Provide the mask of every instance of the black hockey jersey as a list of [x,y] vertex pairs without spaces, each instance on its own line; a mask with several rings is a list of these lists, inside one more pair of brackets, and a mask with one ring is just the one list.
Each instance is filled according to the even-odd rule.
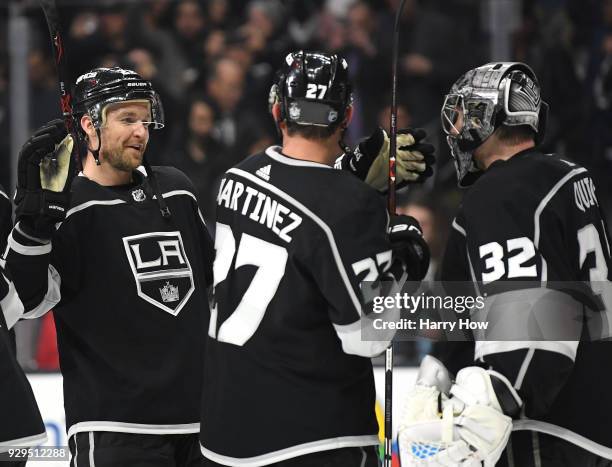
[[226,173],[219,189],[215,243],[214,294],[206,358],[206,372],[201,433],[202,453],[217,463],[235,466],[261,466],[317,451],[378,444],[378,428],[374,413],[375,391],[370,357],[384,351],[389,341],[369,342],[361,340],[362,297],[358,281],[377,279],[389,266],[392,251],[386,234],[388,219],[383,200],[378,193],[350,174],[321,164],[294,159],[281,154],[279,147],[272,147],[261,153],[250,157]]
[[[593,182],[587,170],[577,165],[532,149],[520,153],[506,161],[496,161],[468,191],[453,226],[443,265],[442,278],[447,281],[475,281],[483,294],[502,282],[512,288],[510,281],[536,281],[544,285],[559,281],[584,281],[592,284],[595,293],[607,280],[611,264],[608,237]],[[604,414],[612,414],[612,401],[606,393],[612,382],[607,366],[612,359],[612,346],[610,342],[562,341],[492,341],[473,344],[455,343],[444,344],[441,356],[451,371],[456,372],[463,366],[473,365],[475,360],[506,375],[517,389],[525,403],[524,415],[528,419],[515,422],[515,426],[549,433],[575,443],[581,441],[576,434],[588,439],[582,447],[604,457],[612,457],[612,426]]]
[[198,207],[192,185],[182,172],[168,167],[154,168],[162,194],[173,215],[164,219],[147,180],[138,170],[134,172],[135,183],[128,186],[105,187],[79,175],[73,182],[71,208],[49,244],[43,244],[24,234],[18,223],[10,234],[7,260],[26,309],[26,317],[34,318],[54,309],[64,390],[68,435],[83,431],[112,431],[161,434],[199,432],[204,337],[209,315],[206,287],[211,281],[213,248]]
[[[16,447],[33,446],[41,444],[46,440],[46,432],[31,388],[23,371],[15,358],[12,339],[9,334],[9,330],[23,314],[24,308],[8,275],[4,270],[3,260],[0,264],[0,411],[0,453],[4,452],[11,446]],[[11,204],[4,191],[0,191],[0,229],[8,234],[11,224]],[[2,236],[2,242],[6,244],[6,237]]]

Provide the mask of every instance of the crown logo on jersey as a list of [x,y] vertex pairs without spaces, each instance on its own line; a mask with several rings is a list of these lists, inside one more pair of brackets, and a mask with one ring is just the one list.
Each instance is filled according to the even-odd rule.
[[256,175],[263,179],[267,181],[269,181],[270,177],[271,164],[266,166],[262,167],[256,171]]
[[132,196],[135,202],[142,202],[146,200],[146,195],[143,189],[137,189],[132,191]]
[[174,302],[179,300],[179,291],[178,287],[171,284],[167,281],[165,285],[161,288],[159,290],[161,294],[162,301],[165,303],[170,302]]

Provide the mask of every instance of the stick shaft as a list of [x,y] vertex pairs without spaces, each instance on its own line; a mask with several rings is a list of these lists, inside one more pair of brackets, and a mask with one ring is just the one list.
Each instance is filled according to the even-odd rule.
[[60,18],[55,0],[39,0],[41,6],[44,12],[49,31],[51,38],[53,53],[57,69],[60,99],[60,107],[68,132],[72,133],[73,128],[72,109],[72,98],[70,90],[70,84],[68,76],[66,57],[60,25]]
[[[396,193],[395,189],[396,175],[397,126],[397,79],[399,32],[399,25],[405,2],[405,0],[401,0],[401,2],[396,13],[393,42],[392,61],[392,81],[390,133],[389,170],[388,193],[388,210],[390,215],[395,214],[396,208]],[[385,436],[384,453],[384,467],[392,467],[393,434],[392,411],[393,405],[393,341],[385,351],[385,393],[384,432]]]

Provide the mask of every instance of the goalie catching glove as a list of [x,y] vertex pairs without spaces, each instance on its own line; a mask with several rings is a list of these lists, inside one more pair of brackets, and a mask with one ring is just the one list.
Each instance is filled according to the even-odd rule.
[[23,146],[20,152],[18,162],[18,180],[17,189],[14,201],[16,205],[16,217],[25,232],[40,238],[47,239],[51,238],[55,228],[55,224],[64,220],[70,203],[70,185],[75,174],[72,156],[73,140],[67,133],[63,120],[56,119],[36,130]]
[[[340,169],[349,171],[374,188],[383,192],[388,189],[390,139],[385,130],[378,127],[370,137],[364,140],[351,152],[347,152],[336,160],[335,167]],[[423,129],[404,129],[398,131],[397,138],[396,169],[396,185],[401,187],[408,183],[420,183],[433,174],[432,166],[435,162],[434,147],[423,141],[427,135]]]
[[512,428],[511,415],[517,415],[523,402],[507,379],[501,374],[478,367],[467,367],[459,371],[454,384],[450,386],[450,377],[445,367],[436,359],[428,356],[422,362],[415,388],[409,393],[399,429],[398,439],[401,467],[427,466],[432,467],[493,467],[499,459],[508,441]]

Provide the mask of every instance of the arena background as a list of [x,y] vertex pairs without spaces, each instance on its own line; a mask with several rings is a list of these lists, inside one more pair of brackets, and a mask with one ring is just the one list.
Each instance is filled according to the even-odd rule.
[[[134,0],[130,1],[58,0],[72,78],[94,66],[120,65],[132,68],[151,81],[162,96],[166,115],[166,129],[152,134],[147,154],[153,164],[169,164],[184,170],[196,186],[204,216],[214,220],[214,199],[220,175],[238,161],[278,140],[267,108],[267,94],[276,70],[290,50],[302,48],[342,53],[347,58],[354,84],[356,115],[346,137],[352,144],[368,134],[377,126],[389,126],[391,51],[393,20],[399,0]],[[401,191],[399,210],[416,216],[422,224],[434,258],[427,278],[435,278],[450,222],[463,193],[456,189],[455,172],[439,126],[439,112],[443,97],[455,79],[467,69],[489,61],[521,60],[533,67],[540,79],[543,97],[551,107],[544,150],[558,153],[590,169],[599,186],[598,199],[608,214],[612,201],[612,0],[407,0],[401,23],[398,79],[399,127],[424,127],[439,151],[435,175],[424,185]],[[15,185],[17,152],[32,130],[59,115],[57,82],[45,20],[36,0],[0,0],[0,182],[11,194]],[[30,374],[49,425],[50,439],[65,444],[65,438],[55,436],[56,418],[63,418],[52,315],[45,318],[17,325],[19,361]],[[400,367],[414,367],[429,347],[429,341],[398,343],[396,363]]]

